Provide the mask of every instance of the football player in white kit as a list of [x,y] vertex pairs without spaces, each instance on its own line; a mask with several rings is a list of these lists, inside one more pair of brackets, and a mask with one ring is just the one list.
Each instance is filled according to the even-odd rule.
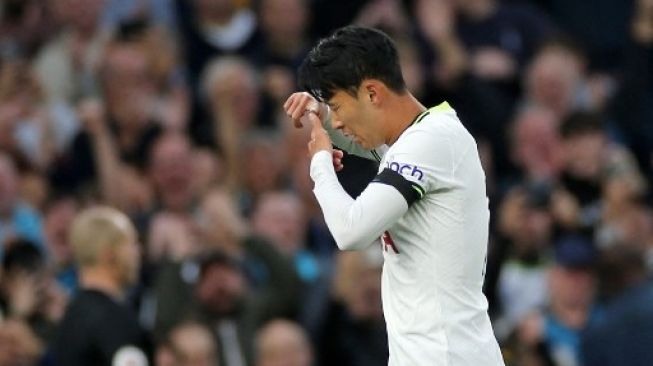
[[[292,94],[283,107],[299,128],[303,122],[312,124],[311,140],[308,145],[311,161],[310,174],[315,183],[314,193],[322,209],[326,222],[340,250],[361,249],[378,242],[385,258],[382,279],[382,300],[388,333],[390,366],[495,366],[504,364],[487,312],[487,300],[482,292],[487,250],[489,214],[485,180],[475,141],[446,102],[427,110],[406,88],[400,69],[397,51],[391,39],[381,32],[368,28],[349,26],[320,41],[307,56],[299,70],[300,87],[308,92]],[[341,153],[332,149],[332,143],[340,148],[379,162],[379,173],[355,200],[345,192],[337,179],[334,167],[340,168]]]

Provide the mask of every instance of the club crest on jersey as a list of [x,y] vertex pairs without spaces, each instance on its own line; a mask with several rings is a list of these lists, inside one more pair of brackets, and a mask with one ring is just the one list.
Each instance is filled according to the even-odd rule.
[[424,174],[422,170],[417,166],[412,164],[404,163],[394,161],[386,163],[386,167],[396,172],[405,177],[411,177],[419,181],[424,181]]

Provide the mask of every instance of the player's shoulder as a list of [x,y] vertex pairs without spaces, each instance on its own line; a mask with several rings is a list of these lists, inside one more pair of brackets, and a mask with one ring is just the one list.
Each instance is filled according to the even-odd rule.
[[422,152],[436,150],[440,149],[446,146],[453,145],[461,147],[467,145],[471,137],[459,119],[454,109],[445,102],[437,106],[424,111],[402,135],[392,147],[393,151],[412,151],[416,149]]
[[456,111],[446,102],[443,103],[429,109],[422,113],[406,131],[408,136],[426,134],[436,135],[450,138],[460,134],[465,129],[458,117]]

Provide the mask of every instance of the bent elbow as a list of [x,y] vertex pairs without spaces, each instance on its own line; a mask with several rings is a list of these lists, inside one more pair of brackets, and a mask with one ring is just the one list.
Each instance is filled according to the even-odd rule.
[[354,230],[346,230],[336,235],[334,232],[334,238],[339,249],[343,251],[347,251],[363,249],[369,246],[374,240],[354,232]]

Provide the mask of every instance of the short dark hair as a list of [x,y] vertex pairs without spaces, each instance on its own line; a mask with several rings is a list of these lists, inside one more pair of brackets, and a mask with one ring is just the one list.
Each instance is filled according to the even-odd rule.
[[604,132],[604,126],[602,117],[598,113],[583,111],[575,112],[570,115],[560,124],[559,131],[560,135],[563,139],[567,139],[591,133],[597,133]]
[[2,262],[2,269],[6,272],[10,272],[16,270],[23,270],[32,273],[36,272],[45,267],[45,259],[43,253],[37,248],[36,244],[26,239],[20,238],[12,240],[9,244]]
[[355,97],[362,80],[370,78],[380,80],[392,90],[398,93],[402,93],[407,89],[401,71],[397,49],[392,39],[379,30],[357,26],[347,26],[337,30],[330,36],[321,40],[309,53],[299,68],[299,84],[300,88],[307,91],[320,101],[328,101],[337,90],[343,90]]

